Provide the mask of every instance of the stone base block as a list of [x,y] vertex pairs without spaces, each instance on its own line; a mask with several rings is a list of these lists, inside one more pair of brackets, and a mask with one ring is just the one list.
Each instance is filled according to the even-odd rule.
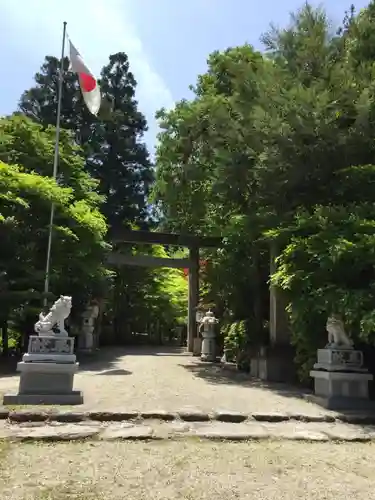
[[37,393],[35,394],[52,393],[68,393],[72,391],[74,374],[65,373],[42,373],[33,372],[29,373],[21,373],[19,387],[19,392],[23,394],[30,394]]
[[202,339],[200,338],[194,338],[193,343],[193,356],[199,356],[201,355],[202,343]]
[[89,327],[85,326],[83,331],[78,337],[78,347],[79,351],[86,352],[92,352],[94,348],[94,337],[93,330],[94,332],[94,327]]
[[[29,363],[21,362],[17,364],[17,369],[20,373],[19,391],[17,395],[5,395],[3,404],[82,404],[83,400],[82,394],[78,391],[73,391],[73,383],[74,375],[78,369],[78,363],[48,363],[33,362]],[[17,403],[14,401],[22,401]]]
[[215,337],[213,336],[205,336],[202,341],[201,356],[201,360],[205,362],[215,362],[216,360],[216,344]]
[[3,405],[71,405],[79,405],[83,404],[83,395],[81,391],[73,391],[69,394],[5,394],[3,400]]
[[366,411],[375,411],[375,401],[364,399],[345,397],[321,397],[314,395],[308,395],[304,398],[310,402],[318,405],[328,410],[337,411],[351,410]]
[[202,353],[200,357],[200,358],[202,362],[212,363],[216,362],[216,358],[215,354],[204,354]]
[[78,355],[82,356],[86,356],[90,357],[94,356],[97,352],[99,350],[95,349],[79,349],[78,351]]
[[309,373],[314,380],[315,395],[323,397],[345,397],[361,399],[368,399],[368,382],[372,380],[373,376],[368,373],[338,372],[332,372],[313,370]]
[[296,373],[294,361],[294,352],[290,347],[278,346],[272,346],[274,347],[262,348],[257,356],[250,359],[250,373],[251,377],[258,378],[265,381],[287,383],[293,383],[296,379]]
[[20,378],[19,391],[20,394],[68,394],[72,391],[74,375],[78,370],[78,363],[73,364],[41,363],[35,362],[31,363],[19,362],[16,370],[21,372]]
[[368,383],[372,380],[373,376],[368,373],[338,372],[332,372],[312,370],[309,375],[314,378],[314,396],[309,396],[310,400],[328,409],[364,409],[375,408],[375,402],[369,401],[369,392]]

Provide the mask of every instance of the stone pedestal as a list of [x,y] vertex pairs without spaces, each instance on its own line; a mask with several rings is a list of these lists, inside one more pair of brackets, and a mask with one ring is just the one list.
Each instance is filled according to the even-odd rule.
[[363,368],[363,352],[352,349],[328,348],[318,349],[317,356],[318,361],[314,365],[314,370],[337,371],[367,372],[367,368]]
[[[290,340],[291,335],[288,317],[286,310],[287,301],[281,291],[271,284],[270,289],[270,310],[269,333],[269,345],[261,347],[257,355],[251,358],[250,365],[250,370],[251,376],[267,381],[274,382],[278,382],[293,383],[296,378],[296,371],[294,361],[294,349],[291,345]],[[275,242],[272,242],[270,248],[270,276],[277,271],[276,260],[279,254],[279,250]]]
[[95,326],[95,322],[98,312],[96,306],[93,312],[94,307],[89,307],[82,315],[82,330],[78,336],[78,347],[79,351],[89,353],[93,352],[95,348],[95,340],[94,336]]
[[215,331],[202,331],[202,343],[201,356],[201,360],[207,362],[212,362],[216,361],[216,352]]
[[193,340],[193,356],[195,356],[197,357],[201,355],[202,343],[202,339],[199,337],[195,337]]
[[73,383],[74,375],[78,370],[79,365],[74,354],[74,338],[70,337],[48,336],[41,337],[37,336],[30,336],[28,351],[23,357],[23,361],[17,364],[17,369],[20,373],[19,394],[5,394],[3,401],[3,405],[74,405],[83,403],[83,394],[79,391],[73,391]]
[[292,346],[288,345],[275,345],[260,348],[256,357],[252,357],[250,361],[250,376],[261,380],[282,383],[294,383],[296,380],[296,373],[294,361],[294,350]]
[[83,328],[81,333],[79,334],[78,339],[78,348],[80,352],[84,352],[89,353],[93,352],[94,348],[94,337],[93,328],[91,331],[91,327],[86,327],[88,328]]
[[375,408],[375,402],[369,401],[368,387],[368,383],[372,380],[373,376],[368,373],[340,372],[336,371],[332,372],[312,370],[309,375],[314,378],[314,396],[309,397],[310,401],[314,402],[328,409],[335,410],[351,410],[371,408]]
[[318,362],[314,364],[314,369],[310,372],[310,376],[314,378],[314,396],[308,397],[311,401],[317,403],[326,408],[334,410],[349,410],[358,409],[375,408],[375,402],[369,401],[369,391],[368,384],[374,378],[363,366],[363,356],[362,352],[347,348],[342,349],[334,347],[330,348],[318,349]]

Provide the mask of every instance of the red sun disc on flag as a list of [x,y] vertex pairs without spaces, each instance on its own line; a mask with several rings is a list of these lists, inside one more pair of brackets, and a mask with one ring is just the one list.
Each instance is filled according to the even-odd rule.
[[84,73],[80,73],[79,76],[80,83],[82,88],[85,92],[90,92],[94,90],[96,86],[96,80],[91,75]]

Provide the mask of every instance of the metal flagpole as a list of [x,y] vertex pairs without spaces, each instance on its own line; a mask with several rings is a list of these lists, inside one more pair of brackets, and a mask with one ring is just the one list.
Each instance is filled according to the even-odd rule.
[[[55,145],[53,167],[53,177],[56,181],[57,175],[59,155],[60,118],[61,114],[62,87],[63,81],[64,59],[66,32],[66,21],[63,24],[63,33],[62,46],[58,87],[58,99],[56,123],[56,130]],[[48,239],[45,271],[44,294],[44,307],[47,307],[48,301],[47,295],[49,291],[49,283],[51,252],[52,240],[53,226],[55,207],[53,203],[52,203],[51,207]]]

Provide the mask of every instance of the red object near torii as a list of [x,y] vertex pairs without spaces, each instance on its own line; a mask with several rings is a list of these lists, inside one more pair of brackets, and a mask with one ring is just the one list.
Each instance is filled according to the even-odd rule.
[[[205,267],[207,264],[207,260],[200,260],[199,263],[200,268]],[[187,276],[188,278],[189,270],[189,269],[184,267],[183,272],[186,278]]]

